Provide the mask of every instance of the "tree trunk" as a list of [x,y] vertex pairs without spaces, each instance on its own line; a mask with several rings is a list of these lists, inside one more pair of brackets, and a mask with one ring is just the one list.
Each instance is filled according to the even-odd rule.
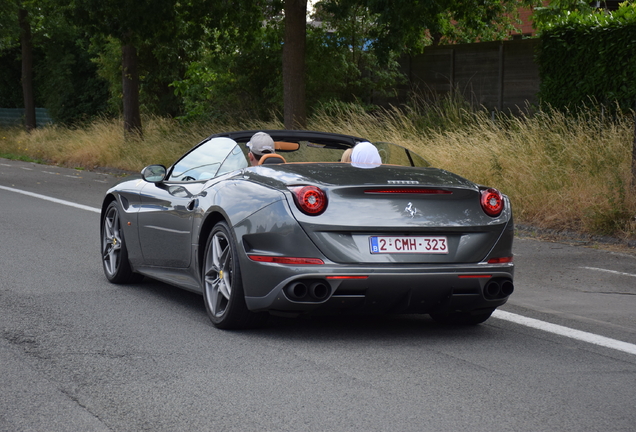
[[305,70],[306,22],[307,0],[285,0],[285,30],[282,61],[283,81],[284,123],[286,129],[306,129]]
[[36,128],[35,102],[34,97],[33,72],[33,46],[31,28],[28,18],[28,12],[24,9],[19,9],[18,15],[20,30],[20,34],[22,57],[22,71],[21,76],[25,113],[25,127],[28,132]]
[[123,101],[124,127],[124,131],[127,136],[133,135],[142,138],[142,127],[140,115],[139,100],[139,87],[138,60],[136,47],[132,43],[128,43],[122,46],[122,79]]

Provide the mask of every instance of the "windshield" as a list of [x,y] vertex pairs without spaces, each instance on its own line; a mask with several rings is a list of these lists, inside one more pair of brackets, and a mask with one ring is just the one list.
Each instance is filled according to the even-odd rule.
[[187,154],[174,165],[168,180],[177,181],[198,181],[210,179],[222,174],[247,167],[248,163],[243,153],[235,141],[228,138],[219,137],[211,139],[197,147]]

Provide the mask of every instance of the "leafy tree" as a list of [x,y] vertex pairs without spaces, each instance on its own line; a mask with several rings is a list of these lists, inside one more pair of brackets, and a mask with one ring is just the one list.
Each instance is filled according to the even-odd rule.
[[[26,85],[20,70],[31,69],[29,91],[26,100],[33,100],[33,114],[36,100],[38,105],[46,107],[54,121],[71,123],[84,118],[89,118],[103,111],[106,94],[106,83],[96,76],[96,69],[87,50],[88,42],[86,36],[64,18],[65,5],[55,0],[0,0],[0,56],[3,60],[1,89],[0,94],[7,95],[1,105],[21,107],[25,101],[18,102],[14,95],[19,84]],[[27,23],[31,30],[30,56],[23,54],[20,42],[20,28],[19,23],[20,9],[26,18],[23,22],[23,28]],[[31,67],[18,64],[16,69],[16,60],[21,63],[31,58]],[[27,126],[31,128],[35,126],[35,118],[31,124],[27,109]]]
[[419,53],[426,45],[453,42],[471,42],[504,39],[515,29],[517,10],[520,6],[531,6],[540,3],[536,0],[445,0],[441,1],[385,0],[320,0],[319,5],[335,17],[349,16],[361,7],[366,8],[375,18],[375,24],[369,38],[370,47],[384,60],[389,60],[391,52],[398,53]]
[[308,77],[309,94],[314,95],[320,91],[324,94],[319,100],[337,99],[346,102],[358,102],[373,103],[372,95],[377,93],[385,94],[404,78],[400,72],[397,57],[392,50],[389,58],[381,65],[376,54],[371,48],[372,35],[376,29],[378,16],[362,5],[352,6],[348,14],[334,15],[319,5],[313,17],[323,24],[309,31],[312,44],[308,49],[307,61],[312,72]]
[[[250,35],[261,7],[265,7],[272,2],[265,0],[239,0],[231,2],[212,0],[185,0],[177,2],[173,0],[71,0],[73,20],[92,34],[100,49],[100,61],[102,73],[112,67],[112,57],[108,54],[114,43],[119,45],[121,52],[121,91],[123,95],[123,107],[125,131],[141,133],[140,105],[141,101],[163,113],[175,115],[180,113],[179,104],[169,83],[183,78],[189,63],[198,59],[208,39],[217,40],[229,34],[226,28],[234,29],[242,25],[246,29],[245,34]],[[241,33],[233,33],[238,41],[246,39]],[[142,83],[146,95],[139,95]]]
[[[374,17],[363,50],[372,50],[379,65],[388,66],[397,55],[419,53],[426,45],[444,42],[470,42],[480,40],[492,40],[505,38],[513,31],[518,7],[538,4],[538,0],[444,0],[440,1],[408,0],[320,0],[316,5],[322,14],[322,18],[329,24],[345,23],[351,17],[357,25],[359,15]],[[291,127],[304,125],[305,111],[304,97],[305,93],[305,84],[303,71],[306,54],[305,37],[303,32],[305,28],[306,0],[285,0],[285,36],[283,54],[283,67],[285,126]],[[350,45],[353,53],[356,46]]]
[[18,39],[21,49],[21,75],[20,80],[22,87],[23,100],[25,111],[25,126],[28,132],[36,127],[35,108],[35,99],[33,79],[33,34],[30,14],[31,2],[27,2],[19,0],[2,0],[0,3],[0,29],[0,42],[5,46],[10,46],[14,40]]
[[38,43],[43,53],[41,59],[36,67],[36,81],[39,85],[39,99],[47,109],[49,114],[56,122],[70,124],[88,120],[107,111],[108,89],[108,82],[98,76],[96,63],[92,61],[92,55],[90,51],[90,41],[80,30],[66,22],[62,16],[58,16],[57,25],[47,26],[47,37]]
[[[223,118],[227,120],[253,117],[266,118],[275,113],[284,111],[282,70],[285,20],[271,9],[262,10],[263,16],[250,38],[240,41],[231,36],[234,30],[224,27],[229,34],[218,40],[208,40],[199,59],[190,63],[184,78],[172,84],[184,101],[188,119],[205,118]],[[307,112],[311,113],[313,107],[335,100],[349,102],[372,102],[370,94],[390,88],[401,78],[397,62],[393,59],[386,65],[380,66],[373,52],[367,49],[370,26],[374,20],[361,7],[358,15],[320,26],[308,25],[306,31],[305,78]]]
[[92,34],[105,37],[110,37],[119,41],[121,45],[122,83],[124,122],[124,128],[127,133],[141,134],[142,126],[139,105],[139,67],[138,50],[140,45],[145,41],[166,41],[175,35],[176,10],[174,1],[166,0],[72,0],[70,12],[75,22]]
[[[176,80],[172,85],[185,104],[186,119],[191,120],[215,118],[227,121],[256,117],[265,119],[272,112],[279,111],[282,106],[282,27],[279,19],[275,18],[262,25],[255,26],[254,34],[248,40],[240,41],[227,35],[214,39],[208,39],[206,45],[202,48],[200,57],[189,64],[183,79]],[[226,32],[233,33],[231,29],[225,28]]]
[[597,9],[594,5],[595,2],[588,2],[581,0],[552,0],[548,3],[534,8],[533,17],[533,26],[540,31],[564,19],[572,12],[580,13],[585,15],[594,13]]

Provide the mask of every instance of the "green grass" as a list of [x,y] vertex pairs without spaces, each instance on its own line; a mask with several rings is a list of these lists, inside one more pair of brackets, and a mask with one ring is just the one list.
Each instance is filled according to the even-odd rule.
[[35,159],[26,155],[21,154],[5,153],[0,152],[0,158],[8,159],[13,160],[17,160],[27,162],[39,163],[40,164],[44,163],[44,161],[39,159]]
[[[541,112],[525,117],[498,116],[495,120],[487,112],[471,110],[462,100],[450,98],[435,104],[420,103],[408,109],[390,109],[369,113],[354,105],[341,104],[320,110],[309,119],[308,129],[342,133],[365,137],[373,141],[388,141],[404,146],[423,156],[434,166],[452,171],[473,181],[498,188],[511,198],[517,222],[538,227],[617,236],[627,239],[636,239],[636,193],[631,184],[631,155],[634,132],[633,116],[607,120],[591,109],[578,115],[555,112]],[[177,157],[210,134],[224,131],[247,129],[280,129],[284,126],[278,121],[263,122],[184,124],[165,118],[150,117],[144,119],[144,140],[125,141],[121,119],[103,119],[81,128],[47,127],[28,134],[20,129],[0,129],[0,156],[38,161],[78,168],[108,167],[136,171],[151,163],[171,164]]]

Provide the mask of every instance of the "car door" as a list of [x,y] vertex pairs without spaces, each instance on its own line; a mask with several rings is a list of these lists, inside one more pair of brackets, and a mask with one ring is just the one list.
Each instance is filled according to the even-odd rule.
[[141,190],[141,206],[138,214],[139,236],[144,261],[147,265],[176,268],[186,268],[190,264],[191,256],[192,231],[194,212],[197,202],[196,196],[202,189],[206,182],[179,183],[175,182],[167,182],[163,183],[149,183]]
[[198,207],[198,198],[203,189],[210,180],[223,174],[247,167],[247,160],[237,143],[231,139],[218,137],[203,142],[177,161],[170,170],[166,179],[160,182],[146,184],[141,191],[141,206],[138,216],[139,237],[145,265],[175,268],[186,268],[190,265],[193,239],[192,234],[193,221]]

